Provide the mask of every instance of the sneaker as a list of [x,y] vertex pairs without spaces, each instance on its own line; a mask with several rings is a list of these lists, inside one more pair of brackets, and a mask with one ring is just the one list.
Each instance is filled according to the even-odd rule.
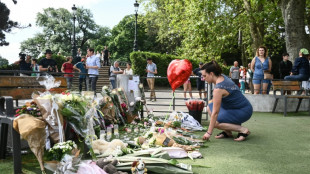
[[188,100],[186,99],[188,98],[184,98],[184,101]]

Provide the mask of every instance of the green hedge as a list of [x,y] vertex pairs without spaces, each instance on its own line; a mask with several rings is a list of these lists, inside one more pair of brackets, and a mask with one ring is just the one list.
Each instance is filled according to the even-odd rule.
[[[132,64],[132,68],[135,74],[140,75],[140,77],[146,77],[146,73],[145,71],[147,63],[146,59],[151,58],[152,58],[153,62],[157,65],[157,69],[158,73],[157,76],[166,77],[167,75],[167,69],[169,65],[170,62],[175,59],[184,59],[183,57],[172,55],[167,54],[163,54],[147,52],[132,52],[130,55],[130,60]],[[156,81],[156,85],[159,86],[165,86],[169,85],[168,81],[163,79]],[[193,70],[198,67],[199,67],[199,60],[189,58],[189,59],[193,66]],[[229,67],[225,66],[223,66],[222,62],[218,61],[223,70],[223,73],[227,75],[229,74]],[[197,85],[195,84],[197,83],[192,83],[196,81],[197,80],[191,79],[192,85],[193,86]]]

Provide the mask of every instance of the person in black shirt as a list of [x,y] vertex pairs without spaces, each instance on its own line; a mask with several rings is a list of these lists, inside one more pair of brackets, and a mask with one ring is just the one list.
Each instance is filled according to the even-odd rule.
[[206,99],[205,84],[205,80],[204,80],[200,71],[203,65],[202,61],[201,63],[200,61],[199,67],[195,69],[194,68],[193,75],[195,75],[199,77],[197,80],[197,88],[199,92],[199,94],[200,100],[202,97],[202,91],[204,95],[204,99]]
[[58,72],[57,64],[55,60],[53,59],[52,58],[52,51],[48,49],[47,49],[45,53],[46,57],[47,58],[43,58],[39,63],[39,68],[41,72]]
[[104,61],[103,59],[104,63],[103,61],[103,66],[106,66],[104,65],[109,66],[109,63],[110,53],[107,46],[105,46],[105,49],[103,51],[103,57]]
[[280,62],[279,67],[280,79],[284,79],[285,76],[289,76],[292,69],[292,63],[289,59],[288,61],[289,55],[288,53],[283,53],[283,61]]
[[[26,54],[20,53],[19,54],[20,58],[21,59],[13,63],[16,64],[20,66],[20,70],[23,71],[31,71],[31,56],[28,55],[26,59]],[[20,76],[28,76],[31,74],[24,73],[20,73]]]

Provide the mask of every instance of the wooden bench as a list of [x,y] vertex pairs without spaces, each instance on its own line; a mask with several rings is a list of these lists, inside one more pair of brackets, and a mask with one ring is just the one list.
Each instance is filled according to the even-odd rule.
[[[284,116],[288,115],[287,114],[287,99],[290,98],[295,98],[299,100],[296,108],[296,112],[298,112],[300,105],[303,99],[308,99],[309,101],[309,108],[308,106],[309,112],[309,116],[310,114],[310,96],[308,95],[301,95],[302,91],[301,86],[301,82],[297,81],[288,81],[278,80],[274,80],[272,81],[273,87],[273,89],[275,100],[276,98],[272,112],[273,113],[274,113],[279,99],[284,99]],[[294,95],[285,95],[285,91],[291,91],[291,93],[295,91],[298,92]],[[280,91],[280,95],[276,95],[277,91]],[[304,93],[308,94],[308,90]]]
[[[18,106],[18,100],[27,99],[31,99],[32,93],[37,91],[44,92],[46,89],[37,82],[43,80],[41,76],[37,81],[36,77],[30,77],[8,76],[0,76],[0,127],[1,125],[0,134],[0,159],[6,159],[6,152],[9,129],[10,129],[11,134],[13,151],[14,171],[15,174],[22,173],[21,166],[21,146],[20,137],[19,133],[15,131],[12,125],[14,118],[15,113],[15,109],[13,104],[13,100],[16,100],[16,106]],[[56,81],[61,81],[60,87],[52,90],[58,93],[66,90],[66,81],[64,77],[55,77]]]

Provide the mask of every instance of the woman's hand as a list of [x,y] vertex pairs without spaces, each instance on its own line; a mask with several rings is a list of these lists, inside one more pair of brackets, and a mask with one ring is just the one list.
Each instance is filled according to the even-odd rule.
[[211,136],[208,132],[206,132],[203,137],[203,140],[209,140]]

